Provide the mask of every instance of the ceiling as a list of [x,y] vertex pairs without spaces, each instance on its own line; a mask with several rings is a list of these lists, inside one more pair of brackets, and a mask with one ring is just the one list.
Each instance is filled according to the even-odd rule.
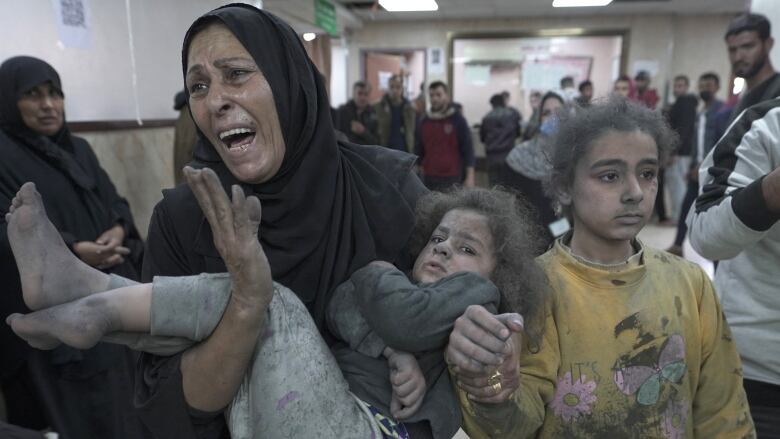
[[341,5],[365,22],[378,21],[420,20],[514,18],[547,16],[560,17],[579,15],[631,15],[642,14],[665,15],[701,15],[731,13],[738,13],[748,9],[750,0],[617,0],[605,7],[577,8],[552,8],[552,0],[437,0],[440,10],[432,12],[413,12],[393,13],[385,11],[371,0],[335,0]]

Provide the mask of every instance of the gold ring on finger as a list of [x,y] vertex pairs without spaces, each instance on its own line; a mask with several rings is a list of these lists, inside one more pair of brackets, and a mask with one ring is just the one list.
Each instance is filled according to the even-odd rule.
[[495,373],[488,378],[488,384],[492,386],[493,386],[497,383],[500,383],[502,374],[498,371],[495,372]]
[[492,389],[494,390],[495,394],[499,394],[502,390],[501,382],[499,381],[491,385]]

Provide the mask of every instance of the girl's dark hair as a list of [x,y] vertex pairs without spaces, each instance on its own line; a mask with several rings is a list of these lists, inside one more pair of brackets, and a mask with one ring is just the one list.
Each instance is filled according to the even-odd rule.
[[531,218],[530,208],[525,201],[513,194],[502,189],[466,188],[458,188],[446,193],[432,192],[424,196],[418,201],[416,209],[416,224],[408,247],[414,258],[418,256],[430,239],[432,234],[446,213],[454,209],[463,209],[482,214],[487,218],[495,249],[496,267],[490,278],[501,293],[500,312],[517,312],[524,316],[526,334],[533,349],[538,349],[544,324],[544,302],[548,294],[548,282],[544,272],[533,257],[542,252],[541,230]]
[[[552,169],[549,177],[544,183],[545,191],[551,199],[558,200],[561,192],[569,190],[573,186],[576,165],[589,151],[594,142],[611,131],[626,132],[640,131],[651,137],[657,146],[659,163],[663,164],[677,145],[678,138],[661,114],[653,111],[644,106],[617,95],[613,95],[606,99],[597,101],[591,106],[572,113],[561,113],[559,129],[552,144],[550,158]],[[569,207],[560,205],[564,214],[569,215]]]

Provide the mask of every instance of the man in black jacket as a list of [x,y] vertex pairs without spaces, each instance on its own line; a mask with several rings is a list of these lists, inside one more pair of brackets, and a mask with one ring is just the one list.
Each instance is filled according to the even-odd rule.
[[679,75],[674,79],[673,92],[675,101],[669,110],[668,117],[671,128],[678,134],[680,141],[679,146],[666,170],[666,179],[671,201],[671,217],[676,219],[685,214],[681,210],[681,206],[686,189],[687,176],[691,165],[691,157],[695,139],[694,130],[698,101],[695,95],[689,93],[689,78],[684,75]]
[[377,119],[373,108],[369,103],[369,98],[371,91],[371,86],[363,81],[357,81],[353,87],[353,98],[337,110],[337,129],[346,135],[351,142],[359,144],[370,145],[374,145],[379,144],[377,136]]
[[484,143],[487,162],[490,187],[497,183],[497,177],[506,156],[515,144],[515,140],[519,134],[521,118],[519,113],[514,109],[507,107],[505,99],[501,94],[494,94],[489,101],[493,109],[483,117],[480,127],[480,140]]

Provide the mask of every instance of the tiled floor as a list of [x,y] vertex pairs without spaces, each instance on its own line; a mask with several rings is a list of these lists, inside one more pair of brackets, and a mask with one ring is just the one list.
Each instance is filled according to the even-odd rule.
[[[662,249],[666,249],[673,243],[675,236],[676,228],[672,227],[663,227],[656,225],[648,225],[640,232],[639,237],[644,244],[651,247]],[[696,253],[690,245],[686,238],[683,248],[685,258],[700,265],[712,278],[713,274],[713,266],[711,262],[703,258]],[[461,429],[454,437],[454,439],[470,439]]]

